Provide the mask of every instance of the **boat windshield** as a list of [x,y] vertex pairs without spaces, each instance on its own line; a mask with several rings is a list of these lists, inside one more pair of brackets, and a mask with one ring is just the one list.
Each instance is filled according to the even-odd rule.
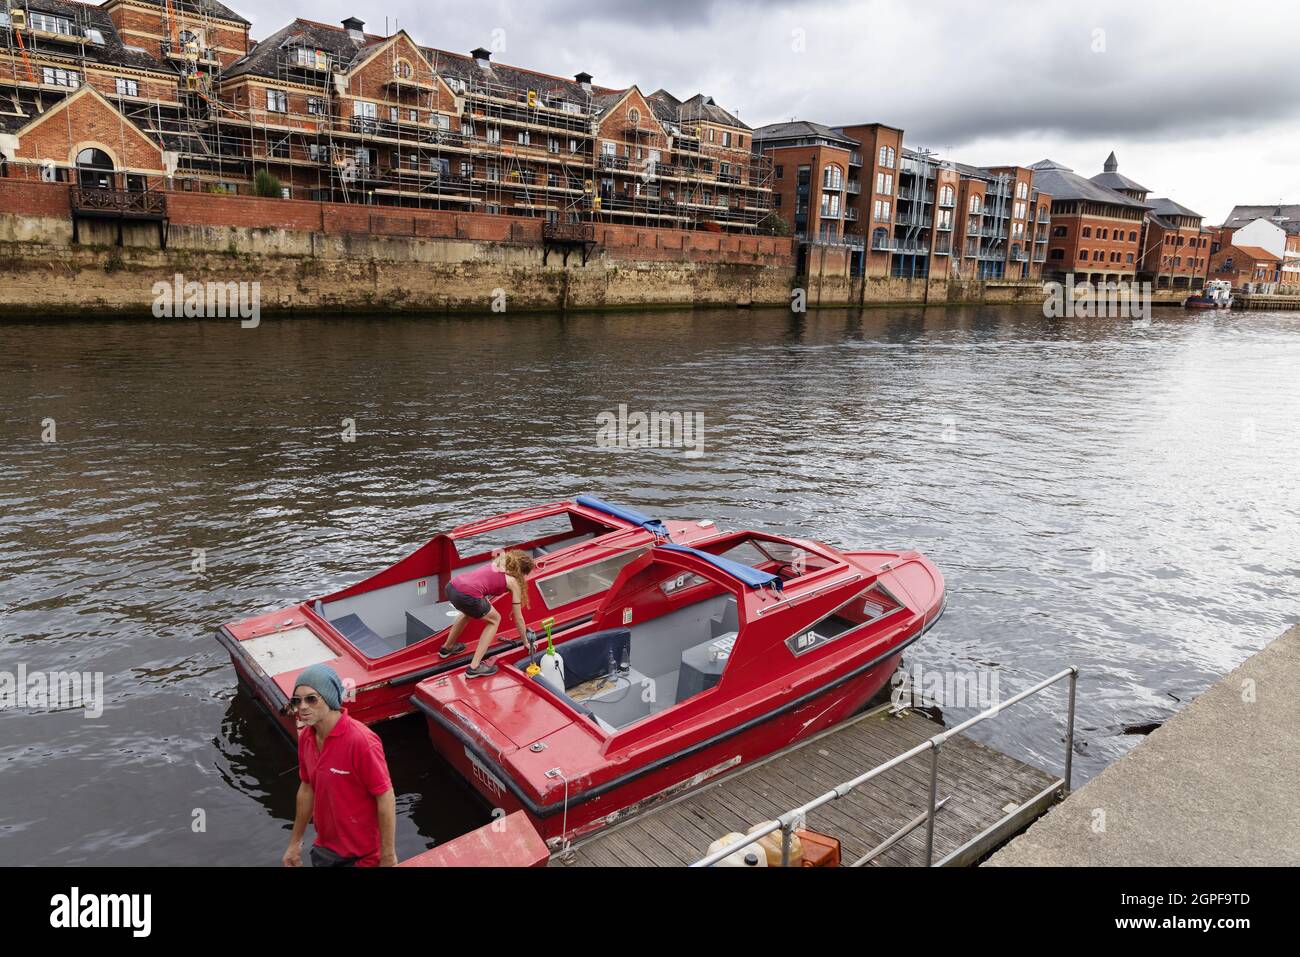
[[791,543],[755,537],[749,537],[732,546],[726,551],[721,553],[722,557],[733,560],[760,570],[777,574],[784,582],[831,566],[834,562],[820,553],[811,551]]
[[593,521],[566,511],[534,519],[530,519],[457,538],[455,544],[458,556],[463,559],[512,548],[520,548],[529,552],[534,558],[615,530],[616,526]]
[[621,570],[628,564],[645,553],[647,548],[641,547],[616,554],[607,558],[550,575],[537,581],[538,590],[548,609],[555,609],[597,594],[610,588]]

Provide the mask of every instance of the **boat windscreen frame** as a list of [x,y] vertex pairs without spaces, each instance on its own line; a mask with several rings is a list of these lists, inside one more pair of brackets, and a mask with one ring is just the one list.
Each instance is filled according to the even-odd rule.
[[751,590],[759,590],[765,587],[770,587],[776,591],[782,591],[784,583],[776,573],[765,572],[721,555],[682,545],[668,543],[657,545],[658,549],[695,556],[708,564],[721,573],[741,583]]

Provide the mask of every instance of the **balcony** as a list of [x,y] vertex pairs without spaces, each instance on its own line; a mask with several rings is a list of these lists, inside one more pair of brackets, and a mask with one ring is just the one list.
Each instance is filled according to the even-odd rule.
[[940,231],[951,232],[953,229],[953,223],[951,219],[945,219],[941,217],[936,227],[936,229]]
[[924,255],[929,255],[929,246],[922,243],[910,243],[903,241],[896,241],[894,251],[901,254]]
[[71,206],[75,213],[83,217],[98,218],[148,220],[161,220],[167,217],[166,193],[159,191],[142,191],[95,188],[74,186],[71,190]]
[[941,241],[935,245],[934,253],[937,255],[944,255],[946,256],[951,254],[951,246],[949,242],[945,241]]
[[545,241],[560,243],[579,243],[594,242],[595,230],[593,224],[577,223],[544,223],[542,227],[542,234]]
[[862,153],[855,151],[850,154],[849,166],[857,166],[861,167],[863,163]]
[[858,209],[850,207],[845,210],[845,219],[850,222],[858,220],[859,216]]
[[857,195],[861,193],[861,184],[859,180],[848,179],[846,188],[848,193],[853,195]]
[[876,236],[872,238],[871,249],[874,251],[889,252],[894,250],[896,245],[892,237],[882,237]]
[[599,168],[606,169],[627,170],[629,166],[627,158],[614,155],[605,154],[601,154],[598,159]]
[[925,228],[932,226],[932,217],[928,216],[921,216],[915,213],[899,212],[895,220],[897,224],[907,226],[915,226]]

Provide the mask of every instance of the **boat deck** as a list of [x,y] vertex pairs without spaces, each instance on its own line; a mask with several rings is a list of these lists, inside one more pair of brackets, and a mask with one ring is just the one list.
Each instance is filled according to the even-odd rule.
[[[684,866],[705,857],[710,843],[731,831],[742,832],[804,804],[921,743],[944,729],[924,713],[911,709],[894,715],[885,704],[663,805],[575,844],[569,855],[553,855],[550,866]],[[972,864],[1047,810],[1062,789],[1058,778],[959,734],[947,741],[940,750],[937,799],[950,798],[935,816],[934,863],[949,865]],[[928,809],[931,758],[927,752],[876,777],[845,796],[808,814],[807,827],[841,840],[841,864],[850,865]],[[921,866],[925,864],[926,834],[924,822],[873,861],[876,866]]]

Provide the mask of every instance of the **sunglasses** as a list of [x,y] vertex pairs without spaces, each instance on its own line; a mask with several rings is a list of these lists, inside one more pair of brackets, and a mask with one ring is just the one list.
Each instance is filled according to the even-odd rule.
[[313,706],[320,702],[321,698],[316,694],[310,694],[301,697],[295,696],[290,698],[288,702],[288,707],[292,708],[296,708],[304,702]]

